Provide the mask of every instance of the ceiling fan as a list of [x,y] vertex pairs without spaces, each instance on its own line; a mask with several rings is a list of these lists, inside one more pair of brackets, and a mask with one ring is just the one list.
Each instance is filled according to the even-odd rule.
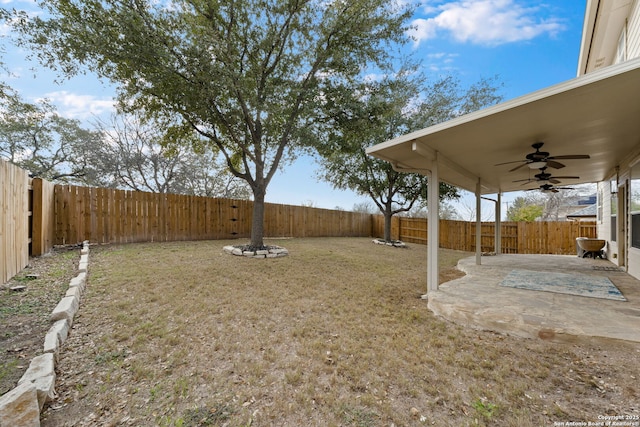
[[545,167],[540,168],[540,173],[534,175],[534,178],[523,179],[512,181],[515,182],[523,182],[525,185],[531,182],[540,182],[547,181],[554,184],[559,184],[561,179],[579,179],[579,176],[552,176],[550,173],[546,172],[547,166],[543,166]]
[[508,171],[512,172],[526,165],[527,165],[532,169],[539,169],[548,166],[557,169],[565,167],[565,165],[555,160],[561,159],[589,159],[590,155],[582,154],[570,155],[550,156],[549,152],[540,151],[540,148],[545,144],[542,142],[537,142],[531,145],[536,151],[525,156],[525,160],[521,160],[501,163],[494,165],[497,166],[515,163],[523,163]]
[[532,191],[539,190],[544,193],[558,193],[560,189],[561,190],[572,190],[575,188],[567,187],[556,187],[552,184],[544,184],[539,187],[540,188],[536,188],[525,190],[528,191]]

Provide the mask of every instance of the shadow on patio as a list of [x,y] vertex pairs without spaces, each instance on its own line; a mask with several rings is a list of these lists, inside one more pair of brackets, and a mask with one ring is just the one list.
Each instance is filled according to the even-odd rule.
[[[461,259],[457,267],[466,273],[465,277],[440,285],[439,290],[429,294],[428,306],[434,313],[462,325],[524,337],[537,337],[550,340],[570,341],[578,337],[601,337],[640,342],[640,281],[620,270],[609,261],[596,259],[585,259],[574,256],[556,255],[500,255],[482,257],[482,265],[475,265],[475,257]],[[628,301],[621,301],[501,286],[501,282],[514,270],[528,270],[540,275],[541,280],[553,274],[561,273],[584,277],[607,277],[621,292]]]

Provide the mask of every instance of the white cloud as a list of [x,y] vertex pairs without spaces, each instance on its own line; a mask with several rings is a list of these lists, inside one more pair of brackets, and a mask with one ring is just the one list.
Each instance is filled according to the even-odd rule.
[[50,100],[52,104],[56,105],[59,114],[64,117],[81,120],[85,119],[89,119],[115,110],[115,101],[112,99],[99,99],[91,95],[80,95],[64,91],[57,91],[48,93],[43,97]]
[[496,45],[513,42],[532,39],[543,34],[555,35],[565,27],[557,17],[541,17],[541,7],[524,7],[515,0],[463,0],[444,3],[436,7],[428,6],[424,9],[425,13],[436,15],[428,18],[418,18],[413,21],[414,28],[409,34],[414,37],[416,47],[422,41],[435,38],[439,32],[448,32],[457,42],[487,45]]
[[430,39],[435,38],[437,30],[437,26],[433,18],[427,19],[418,18],[411,22],[412,29],[408,33],[413,37],[415,45],[418,45],[421,41]]
[[446,63],[451,63],[460,55],[456,53],[437,52],[439,53],[432,53],[427,55],[428,60],[435,60],[440,61]]
[[438,52],[436,53],[431,53],[426,55],[428,69],[432,72],[437,73],[445,72],[449,72],[457,70],[457,67],[454,65],[455,61],[460,55],[456,53],[452,53]]
[[5,22],[4,22],[0,24],[0,37],[5,37],[11,34],[11,30],[12,30],[11,26]]

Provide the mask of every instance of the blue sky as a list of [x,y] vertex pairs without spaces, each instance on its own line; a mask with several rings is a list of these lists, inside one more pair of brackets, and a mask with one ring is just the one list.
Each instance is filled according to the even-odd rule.
[[[496,76],[503,85],[502,95],[508,100],[575,77],[577,65],[586,0],[541,1],[527,0],[464,0],[456,1],[436,0],[419,2],[413,23],[416,28],[412,34],[416,41],[409,47],[421,62],[426,75],[434,79],[453,74],[466,86],[484,77]],[[34,63],[25,61],[25,53],[7,43],[8,29],[0,27],[0,35],[5,36],[3,60],[13,74],[2,78],[28,101],[46,97],[54,103],[62,115],[84,121],[111,111],[114,89],[90,75],[81,77],[59,84],[55,83],[56,76]],[[267,191],[267,202],[290,204],[311,204],[315,207],[352,209],[354,203],[367,202],[368,198],[346,191],[333,190],[329,183],[319,182],[316,176],[316,166],[312,159],[303,156],[275,176]],[[33,0],[0,0],[0,7],[21,9],[37,12],[38,8]],[[466,196],[457,206],[465,220],[469,216],[468,209],[476,205]],[[505,201],[513,200],[514,194],[503,196]],[[486,207],[490,212],[494,208],[488,203]]]

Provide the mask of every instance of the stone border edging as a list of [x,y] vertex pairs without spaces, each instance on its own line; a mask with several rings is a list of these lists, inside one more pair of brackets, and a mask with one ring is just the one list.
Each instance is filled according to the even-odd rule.
[[263,250],[243,250],[243,246],[235,246],[229,245],[223,247],[223,251],[226,253],[238,256],[242,256],[250,258],[275,258],[279,257],[288,256],[289,253],[287,249],[279,246],[269,246]]
[[408,246],[403,242],[399,240],[387,241],[383,239],[378,238],[371,241],[375,244],[390,246],[401,248],[407,248]]
[[65,341],[79,307],[80,301],[86,286],[89,257],[89,242],[84,240],[81,250],[77,276],[70,280],[69,287],[65,295],[51,313],[50,319],[53,324],[45,336],[44,341],[43,354],[33,358],[27,370],[18,382],[17,386],[0,397],[0,426],[9,426],[40,427],[40,412],[46,402],[52,400],[55,396],[55,367],[61,346]]

